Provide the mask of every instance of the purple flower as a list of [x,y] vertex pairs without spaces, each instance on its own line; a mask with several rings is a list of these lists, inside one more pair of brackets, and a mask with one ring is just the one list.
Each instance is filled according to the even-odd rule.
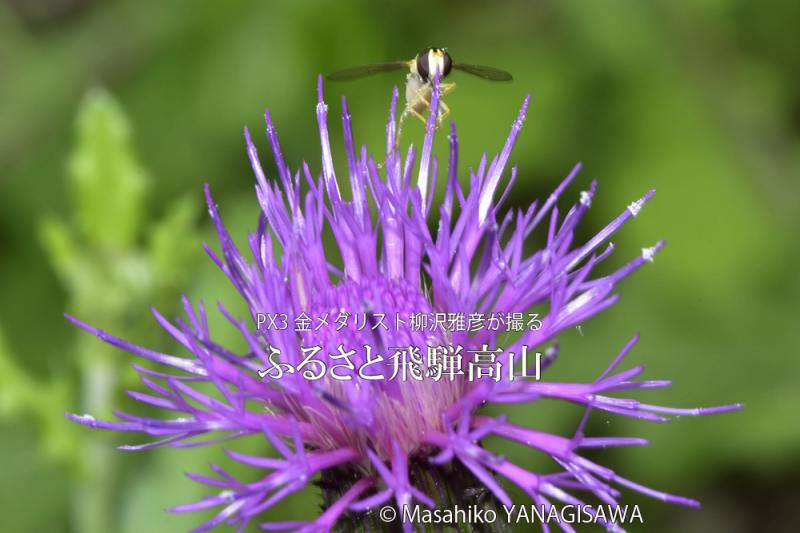
[[[183,512],[219,507],[219,514],[196,530],[205,531],[223,522],[244,526],[289,494],[304,488],[319,474],[347,472],[342,488],[313,523],[261,523],[262,529],[329,530],[340,520],[383,504],[437,506],[434,494],[426,494],[410,473],[410,462],[466,468],[500,503],[512,504],[503,484],[515,484],[539,505],[581,504],[586,494],[606,504],[616,504],[622,486],[668,502],[697,506],[696,501],[643,487],[581,456],[580,449],[647,444],[637,437],[584,437],[583,427],[592,409],[653,421],[664,421],[671,415],[703,415],[738,409],[740,405],[691,409],[661,407],[612,395],[619,392],[668,386],[670,382],[637,380],[644,368],[617,369],[638,339],[634,337],[599,377],[589,384],[503,378],[375,380],[359,378],[351,367],[343,371],[351,380],[309,379],[302,371],[259,379],[259,370],[275,367],[275,352],[286,365],[299,366],[308,346],[319,346],[321,361],[333,365],[337,350],[348,349],[357,367],[369,360],[371,350],[385,354],[399,346],[459,345],[465,348],[499,347],[501,331],[485,328],[472,331],[423,331],[405,324],[386,330],[349,326],[298,332],[293,328],[256,328],[257,317],[271,313],[315,316],[343,311],[404,315],[411,313],[519,313],[540,309],[538,327],[524,330],[497,358],[504,365],[510,352],[520,354],[523,346],[544,351],[543,369],[557,356],[558,344],[550,344],[559,332],[579,324],[616,302],[615,284],[649,261],[665,242],[658,242],[608,276],[591,277],[593,268],[612,254],[611,235],[636,215],[655,193],[649,190],[585,244],[573,243],[574,229],[590,206],[597,186],[593,183],[563,215],[555,204],[581,168],[576,166],[545,202],[502,213],[500,209],[518,173],[505,171],[530,101],[526,98],[500,153],[469,173],[469,188],[463,189],[457,174],[458,140],[452,124],[442,203],[434,202],[439,162],[432,156],[440,89],[436,79],[420,157],[411,146],[403,157],[396,146],[396,88],[392,95],[385,151],[376,162],[364,146],[357,154],[345,100],[341,103],[351,199],[344,199],[334,169],[320,78],[317,111],[322,152],[322,174],[315,178],[307,164],[293,174],[286,164],[268,111],[266,131],[277,167],[278,180],[268,182],[248,132],[244,131],[262,213],[256,232],[248,236],[249,253],[242,254],[226,230],[206,186],[209,211],[218,232],[221,254],[205,249],[246,301],[252,320],[237,320],[220,304],[219,309],[240,332],[250,349],[246,354],[235,354],[212,341],[203,304],[194,306],[184,297],[185,318],[171,322],[154,310],[155,319],[191,356],[181,357],[139,347],[69,317],[76,324],[114,346],[171,369],[167,373],[135,365],[148,392],[129,391],[136,400],[179,415],[165,420],[117,412],[118,421],[99,421],[88,415],[69,417],[90,427],[142,433],[156,438],[155,442],[122,448],[133,451],[164,445],[187,447],[263,433],[280,456],[257,457],[226,450],[230,458],[267,473],[251,483],[240,481],[213,464],[214,478],[190,473],[190,478],[214,488],[216,494],[172,510]],[[561,399],[585,407],[585,416],[572,437],[557,436],[481,414],[481,406],[492,403],[533,403],[542,398]],[[551,456],[562,471],[545,475],[526,470],[482,447],[482,439],[490,435],[514,441]],[[524,252],[525,241],[541,227],[547,245],[531,254]],[[326,234],[336,240],[338,258],[325,249]]]

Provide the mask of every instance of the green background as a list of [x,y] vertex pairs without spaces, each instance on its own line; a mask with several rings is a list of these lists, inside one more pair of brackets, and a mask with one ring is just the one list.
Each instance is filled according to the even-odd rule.
[[[237,308],[236,297],[199,247],[215,241],[202,202],[202,183],[209,182],[232,233],[241,239],[255,224],[257,206],[241,131],[246,124],[254,135],[269,176],[275,176],[264,134],[263,109],[270,108],[291,168],[306,160],[316,174],[321,168],[314,110],[317,74],[354,65],[408,58],[427,45],[447,46],[457,61],[493,65],[514,73],[513,84],[493,84],[456,73],[457,90],[448,98],[460,134],[460,174],[499,149],[526,93],[533,102],[512,159],[521,172],[509,204],[520,206],[547,195],[578,160],[585,168],[561,205],[572,202],[594,176],[601,180],[598,195],[577,236],[585,239],[652,186],[658,195],[615,239],[617,251],[608,262],[617,266],[663,237],[669,244],[654,263],[621,284],[622,300],[606,313],[563,335],[561,355],[549,377],[566,380],[593,379],[636,330],[643,335],[628,364],[646,364],[648,378],[674,380],[673,388],[646,393],[647,402],[687,407],[744,401],[743,412],[655,425],[595,413],[589,428],[595,434],[641,435],[652,440],[649,447],[589,454],[630,479],[704,501],[702,511],[682,509],[628,493],[627,503],[641,503],[648,531],[797,531],[800,488],[800,326],[797,240],[800,155],[800,2],[606,0],[501,2],[160,2],[61,0],[8,0],[0,5],[0,532],[166,532],[187,530],[201,517],[168,515],[162,509],[200,497],[205,491],[181,475],[186,470],[207,473],[207,462],[221,460],[220,448],[122,453],[112,449],[127,436],[99,434],[65,421],[64,410],[108,416],[114,407],[144,412],[121,393],[124,387],[138,388],[130,370],[131,356],[105,346],[63,320],[64,311],[144,345],[175,350],[149,316],[150,304],[174,316],[182,293]],[[340,95],[347,94],[357,142],[381,153],[391,87],[403,76],[387,74],[356,82],[325,86],[337,168],[345,168],[338,118]],[[570,435],[581,413],[574,408],[534,404],[513,410],[512,417],[534,426]],[[317,495],[312,488],[270,513],[270,517],[303,518],[316,514]],[[546,464],[517,449],[499,449],[533,469]],[[237,341],[212,312],[219,337],[237,347]],[[409,121],[404,141],[419,142],[422,127]],[[263,443],[253,439],[241,446],[263,454]]]

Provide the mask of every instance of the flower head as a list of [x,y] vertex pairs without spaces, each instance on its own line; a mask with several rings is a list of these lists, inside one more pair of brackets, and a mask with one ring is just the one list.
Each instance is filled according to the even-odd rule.
[[[411,146],[403,157],[396,138],[397,89],[392,93],[385,152],[376,160],[364,147],[357,153],[345,100],[341,101],[350,195],[346,199],[333,165],[321,79],[317,109],[322,155],[321,174],[315,178],[307,164],[292,173],[284,158],[268,111],[265,128],[277,169],[277,180],[268,180],[248,131],[244,130],[261,212],[257,230],[248,236],[246,254],[235,246],[206,187],[209,212],[219,235],[220,253],[206,251],[246,301],[251,316],[245,321],[219,309],[240,332],[250,349],[238,355],[213,342],[203,305],[184,300],[185,318],[171,322],[154,310],[156,320],[189,353],[189,357],[160,353],[127,342],[70,317],[72,321],[114,346],[169,368],[167,372],[136,366],[147,392],[129,391],[136,400],[179,415],[168,420],[117,413],[119,421],[99,421],[88,415],[70,417],[91,427],[145,433],[156,441],[124,449],[136,450],[165,445],[187,447],[261,433],[274,448],[278,457],[249,456],[228,449],[231,459],[267,472],[253,482],[242,482],[213,464],[214,477],[193,474],[189,477],[217,490],[211,497],[173,509],[180,512],[219,507],[218,515],[197,529],[202,532],[224,522],[245,525],[288,495],[305,487],[319,474],[344,471],[344,484],[314,523],[261,523],[262,529],[330,530],[338,520],[385,503],[438,505],[410,473],[410,463],[464,467],[497,501],[512,503],[503,484],[516,484],[539,505],[580,504],[574,489],[584,489],[601,502],[616,503],[620,485],[669,502],[695,506],[697,502],[638,485],[581,456],[580,449],[645,444],[643,439],[624,437],[591,438],[582,432],[590,411],[597,409],[645,420],[662,421],[673,415],[702,415],[736,409],[738,405],[704,409],[672,409],[615,396],[616,392],[668,386],[669,382],[637,380],[644,368],[617,369],[636,341],[636,336],[592,383],[561,383],[496,376],[467,377],[462,359],[447,379],[431,379],[435,364],[422,363],[423,375],[404,379],[374,379],[375,372],[359,373],[369,362],[378,371],[397,366],[386,356],[402,347],[425,349],[437,346],[495,350],[503,330],[487,328],[420,328],[403,321],[387,327],[358,327],[354,322],[308,329],[259,327],[262,316],[333,317],[342,313],[367,313],[390,317],[437,313],[490,314],[507,317],[537,309],[535,327],[524,328],[510,346],[494,354],[501,369],[511,365],[510,354],[542,349],[544,369],[557,355],[556,335],[609,307],[616,301],[615,284],[652,259],[665,243],[659,242],[608,275],[592,277],[593,268],[612,254],[611,235],[634,217],[655,193],[647,192],[584,244],[574,243],[574,229],[591,205],[596,189],[595,181],[563,215],[556,204],[581,168],[576,166],[546,201],[503,213],[502,205],[516,177],[517,168],[506,170],[529,105],[526,98],[501,151],[489,161],[485,155],[463,188],[458,175],[458,141],[454,124],[450,127],[448,168],[441,176],[432,153],[439,107],[439,79],[434,84],[424,143],[419,157]],[[544,398],[561,399],[585,407],[584,419],[571,437],[558,436],[480,413],[487,403],[533,403]],[[483,447],[482,438],[491,435],[520,443],[551,456],[562,471],[545,475],[527,470]],[[544,247],[528,255],[523,245],[537,229],[547,236]],[[324,245],[326,235],[334,237],[337,254]],[[443,200],[436,202],[437,180],[444,183]],[[318,374],[321,365],[332,371]]]

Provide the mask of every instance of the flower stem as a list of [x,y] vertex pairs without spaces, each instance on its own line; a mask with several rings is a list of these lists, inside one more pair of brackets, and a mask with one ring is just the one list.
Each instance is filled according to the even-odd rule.
[[[471,472],[457,460],[445,465],[433,465],[425,457],[411,457],[409,465],[409,476],[412,484],[433,499],[443,520],[433,523],[425,519],[425,511],[433,511],[420,502],[413,502],[406,513],[414,513],[414,506],[419,505],[419,513],[414,515],[414,532],[456,531],[464,533],[504,533],[512,531],[500,502]],[[402,532],[401,513],[392,499],[380,507],[389,506],[394,508],[396,519],[389,523],[382,521],[379,507],[362,513],[348,512],[338,520],[333,531],[337,533],[389,533]],[[350,469],[342,468],[325,471],[318,484],[321,488],[324,509],[333,503],[362,475]],[[448,512],[455,516],[453,522],[447,519]]]
[[[73,505],[74,521],[77,531],[84,533],[106,533],[112,530],[111,510],[113,506],[114,485],[117,471],[117,463],[113,454],[112,441],[108,435],[93,433],[85,437],[79,459],[81,469],[73,496]],[[118,380],[116,364],[107,354],[93,345],[86,345],[81,367],[84,386],[84,397],[82,402],[85,412],[103,413],[108,410]]]

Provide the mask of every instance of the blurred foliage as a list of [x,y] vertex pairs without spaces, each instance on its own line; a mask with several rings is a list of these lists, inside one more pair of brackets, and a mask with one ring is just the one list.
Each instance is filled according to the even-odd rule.
[[[258,214],[240,128],[248,126],[267,162],[261,111],[269,105],[287,161],[296,169],[304,158],[318,172],[319,151],[314,112],[316,75],[346,66],[410,57],[427,45],[447,45],[457,60],[493,65],[513,72],[514,84],[489,84],[462,75],[449,101],[461,140],[460,174],[477,165],[482,152],[497,151],[525,94],[533,92],[533,104],[513,158],[521,173],[509,203],[515,207],[546,196],[579,158],[585,169],[565,202],[598,175],[601,189],[578,238],[586,238],[651,186],[659,190],[654,200],[617,238],[616,265],[664,236],[669,244],[653,264],[623,284],[620,304],[565,337],[552,377],[573,380],[595,376],[635,330],[643,337],[629,361],[648,365],[647,376],[674,379],[673,389],[646,393],[647,402],[691,406],[743,401],[747,408],[739,414],[653,425],[595,414],[592,432],[647,436],[653,445],[635,450],[605,451],[598,457],[634,479],[705,501],[703,512],[668,507],[642,499],[648,530],[794,531],[797,519],[785,511],[800,495],[791,480],[800,475],[800,394],[798,249],[793,231],[800,223],[800,52],[794,27],[800,18],[800,3],[790,0],[753,3],[742,0],[427,2],[230,1],[225,3],[59,0],[0,3],[0,325],[5,339],[0,345],[0,469],[11,474],[0,480],[0,531],[84,531],[68,518],[76,487],[91,486],[81,461],[118,461],[107,511],[119,520],[109,531],[179,531],[198,520],[161,513],[161,508],[190,500],[202,491],[179,475],[218,458],[218,450],[163,450],[114,460],[117,438],[71,426],[62,411],[84,411],[96,400],[98,416],[127,404],[120,391],[129,379],[129,358],[65,323],[63,311],[138,343],[172,350],[147,314],[150,304],[172,314],[181,292],[237,309],[234,294],[199,249],[212,236],[200,215],[202,182],[209,182],[233,235],[242,240]],[[346,93],[357,141],[380,153],[391,86],[403,77],[386,75],[325,88],[333,126]],[[544,405],[516,410],[512,417],[569,435],[580,412]],[[288,518],[315,510],[308,495],[277,511]],[[92,401],[94,373],[110,378]],[[406,142],[420,142],[421,128],[410,122]],[[502,451],[535,466],[545,466],[511,448]],[[220,318],[211,313],[212,327],[228,340]],[[341,156],[341,135],[333,127],[333,151]],[[108,86],[121,105],[96,86]],[[107,438],[97,449],[88,443]]]
[[12,357],[0,329],[0,417],[9,417],[17,415],[29,416],[42,430],[41,451],[46,458],[56,460],[68,460],[78,454],[75,434],[65,426],[59,412],[70,400],[71,394],[66,380],[59,380],[48,383],[44,383],[32,377],[20,367]]
[[[174,296],[176,284],[185,280],[189,243],[200,238],[194,230],[198,205],[189,197],[176,201],[162,220],[154,224],[147,222],[146,196],[149,178],[134,154],[129,123],[114,99],[105,91],[96,88],[87,95],[78,112],[75,148],[69,160],[67,176],[73,219],[66,222],[53,215],[44,217],[40,233],[44,250],[68,297],[66,307],[74,315],[100,317],[106,327],[145,333],[137,324],[147,305],[164,293]],[[133,372],[105,346],[89,335],[77,338],[75,346],[60,351],[71,371],[57,373],[47,384],[32,376],[11,357],[5,342],[0,343],[0,405],[5,416],[30,417],[39,428],[44,455],[69,470],[72,486],[73,526],[76,531],[102,533],[117,528],[115,490],[118,466],[112,437],[98,432],[86,432],[64,422],[64,410],[77,409],[108,417],[121,396],[122,382],[133,378]]]

